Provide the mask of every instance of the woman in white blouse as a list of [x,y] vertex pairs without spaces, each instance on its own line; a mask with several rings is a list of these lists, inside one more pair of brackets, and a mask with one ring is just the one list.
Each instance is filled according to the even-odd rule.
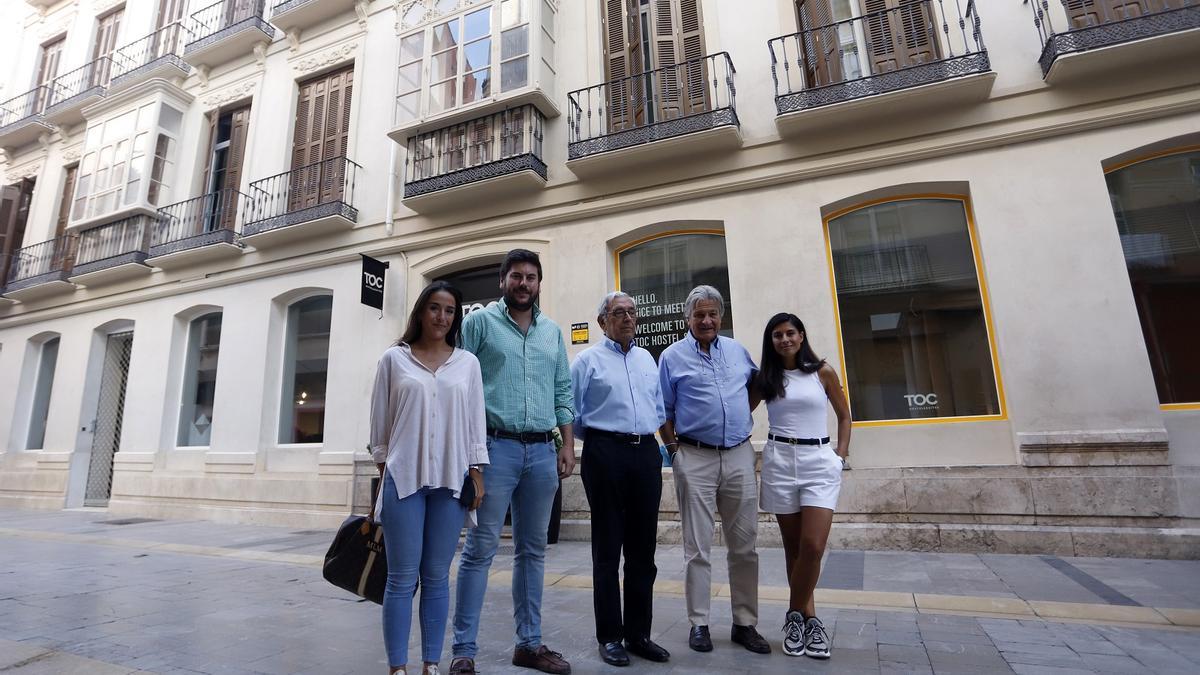
[[469,508],[458,499],[467,476],[474,482],[475,498],[469,509],[476,509],[483,497],[482,465],[488,464],[484,402],[480,367],[475,355],[456,347],[462,322],[461,293],[447,282],[434,282],[423,290],[413,308],[403,337],[384,353],[378,364],[371,404],[371,451],[383,481],[374,516],[382,522],[389,570],[383,606],[383,628],[390,673],[406,673],[413,600],[419,577],[421,590],[420,609],[424,674],[436,675],[445,637],[449,600],[449,567]]

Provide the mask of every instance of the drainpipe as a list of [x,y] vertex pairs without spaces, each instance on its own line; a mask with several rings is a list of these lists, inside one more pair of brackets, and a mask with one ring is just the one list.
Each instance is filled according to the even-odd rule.
[[385,227],[385,235],[389,238],[393,235],[394,221],[395,187],[397,176],[397,144],[394,142],[389,142],[389,158],[388,181],[386,196]]

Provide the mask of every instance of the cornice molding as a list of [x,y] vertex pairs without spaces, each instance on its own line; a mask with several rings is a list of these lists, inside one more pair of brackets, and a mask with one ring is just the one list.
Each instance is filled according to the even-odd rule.
[[299,75],[305,75],[353,59],[359,47],[359,41],[351,39],[322,50],[307,54],[302,54],[291,59],[293,69]]
[[39,159],[18,166],[14,166],[8,169],[4,177],[8,183],[16,182],[26,178],[35,178],[40,174],[44,164],[43,159]]
[[61,15],[52,17],[48,15],[41,20],[37,33],[39,41],[44,41],[62,34],[67,33],[71,25],[74,21],[77,15],[77,11],[74,9]]
[[217,90],[201,99],[202,106],[206,109],[216,108],[252,96],[262,80],[258,76]]
[[92,5],[93,11],[96,16],[101,16],[124,2],[126,0],[92,0]]

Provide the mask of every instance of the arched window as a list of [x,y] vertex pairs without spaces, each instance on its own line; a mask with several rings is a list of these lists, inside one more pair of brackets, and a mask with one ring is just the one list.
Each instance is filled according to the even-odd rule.
[[838,318],[847,388],[855,421],[873,421],[998,415],[1002,413],[985,301],[966,204],[961,198],[909,198],[860,207],[829,218],[827,227],[835,279]]
[[453,285],[461,291],[463,295],[462,312],[464,316],[472,311],[484,308],[502,297],[499,285],[501,263],[494,263],[447,274],[436,279],[440,281],[445,281]]
[[301,300],[289,306],[287,315],[280,425],[280,443],[323,443],[325,400],[332,304],[332,296],[321,295]]
[[44,445],[50,401],[60,342],[60,338],[56,336],[43,342],[38,349],[38,359],[29,427],[25,449],[42,449]]
[[682,306],[689,292],[698,285],[709,285],[718,289],[724,297],[726,308],[721,334],[732,338],[734,325],[733,312],[729,291],[728,263],[723,232],[715,231],[694,231],[679,233],[670,233],[635,242],[616,250],[616,279],[618,289],[633,296],[638,306],[637,344],[647,349],[657,358],[666,347],[682,338],[687,328]]
[[222,319],[222,312],[211,312],[191,321],[189,326],[183,385],[178,426],[177,441],[178,446],[206,446],[210,445]]
[[1161,404],[1200,403],[1200,356],[1195,347],[1200,330],[1200,150],[1193,149],[1146,160],[1107,173],[1107,184],[1157,389]]

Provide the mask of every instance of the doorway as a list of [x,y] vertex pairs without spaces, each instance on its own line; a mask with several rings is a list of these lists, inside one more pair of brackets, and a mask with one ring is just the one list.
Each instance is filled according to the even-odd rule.
[[111,492],[114,457],[119,447],[133,338],[133,331],[110,334],[107,338],[94,429],[84,500],[84,506],[107,506]]

